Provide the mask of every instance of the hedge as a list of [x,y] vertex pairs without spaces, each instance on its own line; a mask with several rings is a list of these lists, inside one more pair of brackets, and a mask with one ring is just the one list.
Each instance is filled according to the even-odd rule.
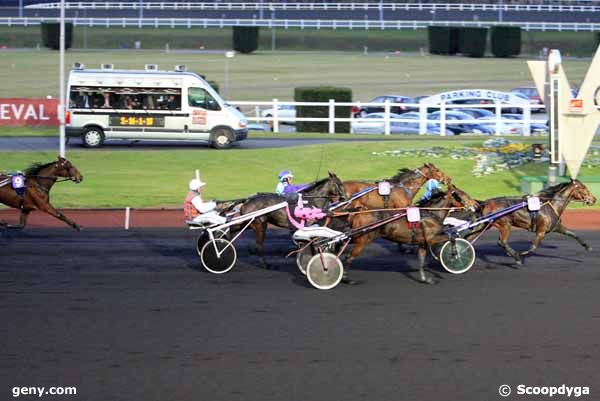
[[487,28],[461,27],[459,30],[459,53],[465,56],[472,57],[483,57],[485,54],[487,39]]
[[[352,102],[352,92],[351,88],[331,87],[320,86],[322,87],[296,87],[294,93],[294,100],[297,102],[328,102],[330,98],[338,102]],[[296,117],[318,117],[327,118],[329,115],[329,106],[296,106]],[[307,121],[296,121],[296,128],[298,132],[314,132],[327,133],[329,130],[329,123],[325,121],[321,122]],[[336,106],[335,111],[335,117],[348,118],[351,112],[351,106]],[[341,132],[346,133],[350,132],[350,122],[335,122],[335,133]]]
[[[45,22],[40,23],[41,29],[42,42],[44,46],[55,50],[59,50],[60,46],[60,23],[53,22],[51,23]],[[65,49],[71,48],[73,35],[73,23],[65,23]]]
[[521,27],[503,26],[495,26],[491,28],[490,36],[491,52],[497,57],[505,57],[516,56],[521,53]]
[[458,34],[459,28],[451,27],[432,26],[428,26],[428,32],[429,52],[430,54],[453,55],[458,52]]
[[237,26],[233,26],[233,49],[238,52],[245,54],[252,53],[258,49],[259,33],[259,27]]

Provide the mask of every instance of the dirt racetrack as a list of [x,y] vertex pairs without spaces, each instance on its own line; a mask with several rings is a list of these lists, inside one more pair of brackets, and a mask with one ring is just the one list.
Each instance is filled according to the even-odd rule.
[[[415,282],[416,256],[399,254],[393,244],[376,241],[355,264],[354,278],[367,281],[359,286],[341,286],[326,292],[314,290],[297,273],[294,261],[283,257],[291,247],[287,231],[277,230],[268,232],[267,252],[276,272],[259,269],[257,256],[248,252],[254,237],[249,232],[237,243],[240,259],[233,271],[221,277],[203,271],[194,250],[194,237],[184,229],[87,229],[79,233],[62,228],[2,232],[0,239],[0,333],[2,344],[0,363],[0,399],[10,399],[13,386],[77,386],[77,396],[45,397],[41,399],[98,401],[133,400],[267,401],[438,400],[483,401],[499,400],[498,387],[506,383],[514,388],[510,400],[549,399],[514,395],[518,384],[546,386],[589,386],[591,394],[577,399],[596,400],[600,391],[600,267],[597,261],[600,244],[600,231],[581,233],[596,249],[588,253],[572,240],[551,235],[519,271],[509,266],[509,260],[495,244],[495,233],[487,234],[476,248],[479,257],[473,270],[461,276],[450,276],[432,262],[429,269],[439,282],[431,287]],[[511,241],[516,248],[524,251],[531,233],[520,232]]]

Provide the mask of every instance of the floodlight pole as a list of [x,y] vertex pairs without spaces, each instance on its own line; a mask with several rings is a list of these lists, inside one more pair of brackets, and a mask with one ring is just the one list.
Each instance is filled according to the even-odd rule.
[[59,107],[58,111],[59,115],[58,117],[59,121],[59,140],[60,144],[59,153],[60,157],[65,157],[66,153],[65,138],[65,87],[64,64],[65,42],[65,0],[61,0],[60,5],[60,21],[59,44],[59,67],[60,71],[59,76]]
[[549,79],[549,100],[549,125],[550,132],[549,139],[550,160],[549,161],[548,180],[547,182],[548,186],[556,185],[557,179],[558,166],[562,158],[559,140],[559,70],[561,63],[561,59],[560,52],[556,49],[551,49],[548,56],[547,65],[547,75]]

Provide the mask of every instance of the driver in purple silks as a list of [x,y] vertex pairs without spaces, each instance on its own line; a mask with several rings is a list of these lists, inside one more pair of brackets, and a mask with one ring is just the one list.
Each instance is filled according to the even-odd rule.
[[307,187],[307,184],[297,185],[292,184],[293,175],[291,170],[284,170],[280,172],[278,177],[279,181],[276,187],[276,193],[280,195],[290,194],[291,193],[295,193]]

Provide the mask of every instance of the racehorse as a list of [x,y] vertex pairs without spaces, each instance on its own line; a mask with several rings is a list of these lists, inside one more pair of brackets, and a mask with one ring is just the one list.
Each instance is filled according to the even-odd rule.
[[[11,187],[10,182],[0,187],[0,202],[13,208],[21,209],[19,225],[8,225],[5,223],[1,223],[4,227],[21,229],[25,227],[30,213],[35,210],[39,210],[47,213],[64,222],[73,228],[79,231],[80,227],[50,204],[50,192],[53,186],[59,179],[70,180],[79,183],[83,180],[83,177],[77,169],[71,162],[64,158],[58,157],[57,161],[53,161],[45,164],[32,164],[25,172],[25,191],[22,197]],[[10,177],[0,174],[0,181],[4,181]]]
[[[467,208],[473,211],[478,207],[477,201],[473,200],[463,191],[449,183],[447,192],[440,192],[431,197],[428,201],[423,202],[419,205],[421,216],[418,228],[410,228],[406,216],[393,221],[363,235],[355,237],[353,241],[354,245],[344,264],[348,269],[354,259],[358,256],[368,244],[380,236],[395,243],[418,245],[419,279],[422,283],[433,284],[435,280],[425,275],[424,268],[427,249],[434,245],[448,241],[448,236],[443,233],[444,229],[443,220],[452,208]],[[354,229],[362,227],[390,217],[399,211],[376,211],[372,213],[365,213],[359,212],[350,216],[349,221]],[[439,210],[428,210],[440,208]]]
[[[335,174],[330,172],[328,177],[315,182],[309,185],[300,192],[305,200],[309,201],[312,206],[323,208],[330,202],[336,201],[340,199],[344,199],[344,191],[342,182]],[[285,209],[280,209],[258,217],[250,224],[250,228],[255,231],[257,251],[263,267],[269,268],[269,266],[264,258],[264,244],[265,236],[268,224],[284,228],[292,228]],[[240,208],[241,215],[260,210],[284,201],[289,201],[289,198],[280,195],[268,193],[261,193],[251,197],[242,204]],[[236,231],[232,226],[232,232]],[[293,205],[289,207],[293,209]]]
[[[499,231],[499,239],[498,244],[510,256],[514,258],[516,265],[522,265],[521,257],[533,253],[547,234],[553,232],[573,238],[587,250],[591,250],[590,246],[573,232],[567,229],[560,221],[561,216],[571,201],[580,201],[592,206],[597,200],[586,186],[578,180],[571,180],[570,182],[562,183],[545,189],[535,194],[540,198],[541,208],[537,214],[533,215],[528,211],[527,206],[513,213],[497,219],[492,223]],[[536,235],[530,247],[527,251],[519,253],[508,244],[512,226],[534,231]],[[517,198],[505,197],[499,197],[480,202],[482,215],[487,215],[522,202],[526,201],[526,197]],[[475,232],[468,235],[467,239],[478,234],[484,227]]]
[[[361,207],[369,209],[390,208],[401,208],[411,205],[414,198],[424,183],[430,179],[435,179],[445,184],[449,184],[452,178],[448,176],[432,163],[426,163],[422,166],[414,170],[406,169],[400,169],[396,175],[386,180],[390,182],[391,186],[391,192],[387,201],[376,189],[369,192],[364,195],[357,198],[347,206],[350,208],[356,208]],[[350,181],[344,181],[344,188],[347,199],[364,190],[377,186],[370,182],[352,180]]]

